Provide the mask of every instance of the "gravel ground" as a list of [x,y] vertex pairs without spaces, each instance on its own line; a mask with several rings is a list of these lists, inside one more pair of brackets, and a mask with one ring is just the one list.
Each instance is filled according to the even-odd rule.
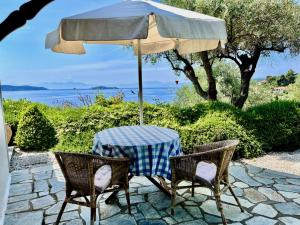
[[268,153],[267,155],[253,159],[249,160],[247,159],[243,159],[242,162],[256,166],[266,168],[272,170],[289,173],[291,174],[300,175],[300,148],[299,150],[292,152],[284,152]]
[[15,148],[12,157],[10,165],[10,171],[16,170],[20,170],[30,168],[33,166],[39,166],[50,165],[57,162],[56,161],[54,155],[50,152],[41,152],[33,151],[25,152],[21,151],[17,148]]

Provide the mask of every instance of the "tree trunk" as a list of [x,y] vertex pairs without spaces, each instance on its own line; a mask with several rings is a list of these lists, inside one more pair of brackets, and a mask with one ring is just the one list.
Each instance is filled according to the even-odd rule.
[[232,60],[239,66],[241,77],[241,84],[239,96],[234,98],[232,102],[234,106],[238,107],[239,108],[243,108],[244,105],[248,97],[249,90],[250,84],[251,79],[255,72],[257,65],[259,59],[261,54],[262,49],[258,46],[255,46],[253,53],[252,53],[250,57],[248,54],[243,54],[238,56],[238,57],[241,62],[240,64],[235,57],[228,56],[222,57],[224,58],[228,58]]
[[172,51],[174,52],[176,56],[178,61],[181,61],[185,65],[183,69],[181,68],[175,67],[174,63],[173,63],[168,54],[165,55],[165,57],[170,63],[173,69],[179,71],[183,72],[187,78],[191,81],[195,89],[196,93],[206,100],[208,99],[208,92],[204,91],[200,84],[198,79],[195,73],[195,71],[190,61],[181,55],[179,53],[176,49]]
[[245,72],[246,71],[241,71],[241,82],[240,93],[238,97],[234,98],[232,104],[239,108],[243,108],[244,105],[248,97],[249,89],[250,85],[250,81],[254,73],[253,71],[249,71]]
[[201,96],[201,97],[205,99],[209,99],[208,94],[207,92],[203,90],[200,84],[198,79],[195,74],[195,72],[192,66],[191,65],[188,69],[187,67],[187,65],[184,70],[185,71],[184,73],[186,76],[192,83],[195,89],[197,94]]
[[208,53],[207,51],[203,51],[205,52],[201,52],[200,55],[203,65],[205,71],[207,76],[208,86],[208,100],[217,100],[217,95],[216,82],[214,77],[213,74],[212,66],[209,60]]

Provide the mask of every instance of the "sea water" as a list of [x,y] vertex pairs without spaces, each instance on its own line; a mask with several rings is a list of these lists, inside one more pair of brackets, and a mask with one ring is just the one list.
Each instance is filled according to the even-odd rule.
[[[6,99],[14,99],[12,100],[26,99],[33,102],[38,102],[53,106],[57,106],[65,104],[70,104],[76,106],[80,106],[84,104],[82,100],[83,99],[87,102],[93,102],[97,94],[102,93],[105,97],[109,97],[117,95],[119,93],[124,93],[124,101],[129,101],[138,102],[138,88],[125,88],[123,89],[116,89],[94,90],[89,89],[83,90],[73,89],[61,90],[63,89],[57,90],[51,89],[47,90],[29,91],[3,91],[3,98]],[[143,97],[145,102],[156,104],[159,103],[168,103],[173,101],[176,96],[177,88],[144,88],[143,91]]]

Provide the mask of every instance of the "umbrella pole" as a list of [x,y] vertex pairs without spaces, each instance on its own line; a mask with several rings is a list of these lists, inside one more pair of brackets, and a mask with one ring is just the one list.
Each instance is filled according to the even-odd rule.
[[139,88],[139,109],[140,121],[140,125],[143,125],[143,96],[142,79],[142,63],[141,46],[141,41],[142,40],[138,39],[138,72]]

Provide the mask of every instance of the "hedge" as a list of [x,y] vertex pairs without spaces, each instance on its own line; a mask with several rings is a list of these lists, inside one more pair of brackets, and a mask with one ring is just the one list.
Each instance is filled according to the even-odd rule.
[[247,130],[236,122],[233,117],[228,117],[227,113],[217,112],[213,112],[215,113],[210,113],[201,118],[195,123],[193,125],[180,127],[178,131],[179,131],[183,147],[186,153],[190,153],[193,149],[193,146],[222,140],[231,139],[239,139],[240,142],[237,148],[236,154],[236,158],[245,157],[247,158],[259,156],[263,153],[261,144],[253,134],[252,132]]
[[300,102],[288,101],[273,101],[273,102],[249,108],[246,112],[244,116],[246,121],[245,126],[249,129],[253,129],[255,132],[255,136],[259,139],[262,144],[265,151],[286,151],[293,150],[300,147]]
[[[170,105],[158,105],[144,104],[144,123],[148,124],[167,127],[177,130],[180,134],[183,147],[186,153],[190,152],[193,145],[231,138],[237,138],[241,141],[236,154],[237,157],[255,157],[271,150],[279,150],[283,151],[295,149],[300,147],[300,107],[299,102],[283,101],[277,101],[253,107],[243,111],[225,103],[215,102],[206,102],[190,107],[181,108]],[[40,104],[21,101],[6,101],[4,105],[5,111],[5,115],[7,122],[17,128],[17,126],[21,111],[29,105],[35,105],[52,123],[57,133],[58,143],[53,149],[65,151],[84,152],[90,152],[92,145],[93,136],[97,132],[107,128],[126,125],[139,125],[139,109],[138,104],[130,102],[110,101],[103,104],[103,100],[99,103],[88,107],[74,108],[68,108],[50,107]]]
[[56,136],[56,132],[54,128],[50,122],[40,111],[36,106],[29,106],[28,108],[22,115],[19,122],[15,140],[16,144],[23,150],[45,150],[55,146],[57,142]]

